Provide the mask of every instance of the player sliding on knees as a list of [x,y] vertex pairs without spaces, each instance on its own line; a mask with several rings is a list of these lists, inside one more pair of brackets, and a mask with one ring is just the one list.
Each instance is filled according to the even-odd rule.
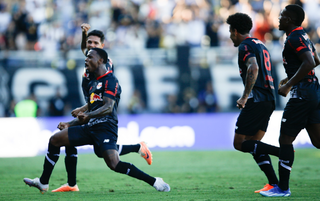
[[[71,146],[67,146],[65,149],[66,154],[65,159],[65,165],[67,173],[67,183],[56,189],[52,190],[52,192],[61,192],[80,191],[76,181],[77,153],[77,149]],[[81,26],[82,31],[82,35],[81,50],[85,56],[91,48],[103,48],[105,39],[103,32],[96,30],[87,33],[90,28],[90,24],[83,23]],[[145,142],[140,142],[139,144],[127,145],[116,145],[120,156],[125,155],[131,153],[139,153],[141,157],[143,157],[150,166],[152,163],[152,155]],[[88,85],[92,77],[84,68],[85,71],[82,78],[82,88],[86,102],[88,99]],[[88,109],[86,104],[81,107],[75,108],[71,113],[73,117],[77,117],[80,112],[86,112]],[[106,66],[109,71],[113,71],[114,67],[112,61],[109,57]],[[98,157],[102,157],[98,150],[94,150]],[[61,122],[59,127],[61,130],[65,128]]]
[[62,126],[67,127],[56,133],[49,139],[48,150],[44,163],[41,177],[33,179],[24,178],[24,182],[31,187],[35,187],[39,189],[41,193],[48,191],[50,177],[55,165],[59,158],[60,151],[60,147],[65,146],[74,146],[93,145],[95,149],[99,151],[108,167],[112,170],[119,173],[128,175],[132,177],[143,181],[154,187],[158,191],[162,191],[166,192],[170,191],[170,186],[164,182],[162,178],[157,177],[153,177],[143,172],[132,164],[120,161],[116,145],[118,134],[118,123],[117,110],[120,99],[121,87],[117,79],[112,72],[107,70],[106,65],[108,58],[108,54],[103,49],[97,48],[92,48],[88,53],[85,62],[86,69],[95,79],[89,83],[89,89],[90,95],[88,101],[88,109],[87,113],[79,112],[75,119]]

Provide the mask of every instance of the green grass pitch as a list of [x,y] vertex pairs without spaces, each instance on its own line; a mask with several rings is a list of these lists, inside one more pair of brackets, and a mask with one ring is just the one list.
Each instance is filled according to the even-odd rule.
[[[56,193],[48,192],[42,195],[37,188],[31,188],[24,184],[23,177],[35,178],[41,175],[44,156],[40,156],[29,158],[0,158],[0,201],[14,200],[19,201],[26,200],[30,201],[37,200],[57,200],[61,201],[78,200],[88,201],[99,200],[147,200],[175,200],[192,201],[201,200],[205,201],[222,200],[244,201],[255,200],[320,200],[320,151],[313,149],[296,149],[295,160],[292,170],[290,186],[292,194],[289,198],[265,198],[253,191],[263,187],[267,181],[265,177],[253,160],[251,155],[234,151],[197,151],[153,152],[153,163],[150,167],[138,154],[134,153],[121,157],[122,161],[131,162],[140,169],[153,176],[162,177],[171,187],[171,192],[159,192],[144,182],[114,172],[108,169],[103,160],[98,158],[93,154],[79,154],[78,161],[77,181],[80,192],[70,192]],[[50,190],[55,189],[66,182],[66,173],[64,165],[64,155],[62,154],[52,174],[50,182]],[[277,158],[272,157],[273,164],[277,173]]]

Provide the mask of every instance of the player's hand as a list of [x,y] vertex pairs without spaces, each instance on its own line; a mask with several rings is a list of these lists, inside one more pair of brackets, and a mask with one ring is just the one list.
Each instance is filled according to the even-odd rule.
[[86,32],[90,29],[90,25],[86,23],[85,23],[81,24],[82,33],[83,32],[88,33]]
[[243,109],[244,108],[247,101],[247,98],[242,97],[238,99],[237,102],[237,106],[239,109]]
[[81,108],[79,107],[75,109],[71,112],[71,115],[74,117],[78,117],[76,116],[80,113],[78,112],[81,112]]
[[279,84],[278,87],[279,88],[283,85],[287,83],[288,82],[288,78],[284,78],[286,79],[282,79]]
[[282,85],[281,85],[278,90],[278,94],[282,96],[286,97],[289,92],[290,92],[291,88],[291,86],[289,86],[286,84]]
[[79,122],[83,124],[83,123],[87,123],[90,119],[88,115],[85,113],[81,111],[80,111],[77,116],[77,117],[79,120]]
[[66,128],[70,127],[70,124],[69,124],[65,122],[60,122],[58,126],[56,127],[61,130],[62,130]]

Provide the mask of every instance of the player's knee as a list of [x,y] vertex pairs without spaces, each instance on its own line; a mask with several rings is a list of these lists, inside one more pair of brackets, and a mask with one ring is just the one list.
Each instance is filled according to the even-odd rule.
[[107,162],[107,166],[112,170],[115,171],[117,165],[118,164],[112,161],[108,161],[110,162]]
[[50,142],[53,146],[60,147],[62,146],[62,144],[61,140],[58,136],[54,135],[50,137]]
[[235,141],[233,143],[234,148],[239,151],[241,151],[241,145],[243,144]]
[[53,146],[57,146],[58,145],[58,141],[56,137],[54,136],[55,135],[51,136],[49,141]]

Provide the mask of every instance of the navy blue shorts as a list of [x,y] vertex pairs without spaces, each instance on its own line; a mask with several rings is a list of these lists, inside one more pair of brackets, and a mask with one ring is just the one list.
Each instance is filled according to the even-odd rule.
[[95,152],[98,157],[102,157],[102,153],[106,150],[110,149],[114,149],[117,150],[116,144],[117,142],[117,135],[113,133],[114,129],[115,128],[111,128],[108,124],[104,123],[99,123],[101,124],[97,124],[90,127],[86,124],[78,126],[70,127],[68,129],[68,134],[70,145],[72,146],[93,145],[94,147]]
[[249,98],[245,106],[241,111],[237,119],[235,133],[249,136],[253,136],[256,135],[259,130],[266,131],[270,117],[275,108],[275,105],[273,101],[254,102],[253,98]]
[[320,123],[320,109],[318,108],[319,104],[317,99],[310,100],[306,100],[297,98],[290,98],[285,107],[281,122],[281,134],[285,134],[294,137],[296,137],[302,129],[307,128],[305,127],[309,124],[316,124]]

